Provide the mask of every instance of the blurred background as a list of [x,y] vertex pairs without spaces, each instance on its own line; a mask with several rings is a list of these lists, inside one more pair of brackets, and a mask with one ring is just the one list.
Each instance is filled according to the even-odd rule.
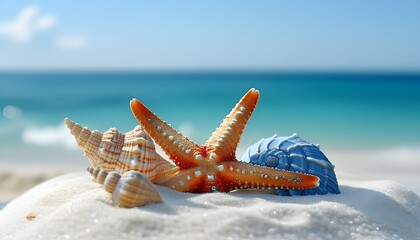
[[339,182],[347,179],[368,180],[395,180],[420,194],[420,1],[376,1],[266,1],[262,2],[250,1],[146,1],[103,2],[95,1],[0,1],[0,201],[9,201],[34,184],[54,176],[73,171],[83,171],[89,164],[64,125],[62,120],[67,117],[85,126],[102,131],[114,126],[123,131],[130,131],[137,123],[129,110],[129,102],[134,96],[142,101],[158,115],[198,143],[204,143],[226,115],[247,90],[254,87],[260,90],[261,96],[258,106],[243,134],[237,153],[239,160],[247,147],[265,136],[297,134],[305,140],[320,144],[323,151],[335,165]]

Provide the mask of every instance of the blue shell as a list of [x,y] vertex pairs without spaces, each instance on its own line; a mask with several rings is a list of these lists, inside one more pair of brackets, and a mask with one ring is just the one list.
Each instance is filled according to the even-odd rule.
[[286,196],[324,194],[331,193],[336,194],[340,193],[336,177],[334,170],[334,166],[320,150],[318,145],[312,144],[300,138],[295,134],[291,135],[293,136],[285,137],[275,135],[272,137],[265,139],[264,138],[249,147],[242,158],[242,161],[249,162],[256,165],[271,167],[284,170],[306,173],[318,176],[320,179],[319,187],[305,190],[292,190],[280,189],[276,190],[278,195]]

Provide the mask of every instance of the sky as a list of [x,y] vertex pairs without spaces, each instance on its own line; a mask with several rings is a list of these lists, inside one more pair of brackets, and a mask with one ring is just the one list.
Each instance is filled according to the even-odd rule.
[[420,0],[399,1],[395,0],[315,1],[306,0],[298,1],[219,1],[79,1],[10,1],[0,0],[0,70],[115,70],[123,69],[146,70],[255,70],[330,71],[377,71],[420,72]]

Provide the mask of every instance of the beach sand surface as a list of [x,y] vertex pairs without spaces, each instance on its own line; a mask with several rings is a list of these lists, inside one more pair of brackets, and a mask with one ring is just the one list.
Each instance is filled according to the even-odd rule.
[[177,192],[160,186],[156,186],[163,199],[163,203],[146,205],[138,208],[126,209],[113,206],[109,194],[99,184],[92,182],[87,172],[77,172],[60,176],[36,186],[8,204],[0,213],[0,239],[7,239],[187,239],[343,239],[420,239],[420,196],[394,181],[380,181],[362,182],[351,180],[341,180],[341,194],[294,197],[282,197],[258,191],[239,191],[228,193],[193,194]]

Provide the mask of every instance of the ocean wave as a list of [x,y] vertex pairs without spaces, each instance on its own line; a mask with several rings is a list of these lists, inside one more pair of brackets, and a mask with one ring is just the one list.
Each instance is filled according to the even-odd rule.
[[404,164],[413,164],[419,166],[420,166],[420,146],[418,147],[412,147],[406,146],[404,147],[400,146],[402,147],[398,147],[386,149],[376,153],[377,156],[377,160],[381,159],[381,160],[386,162],[393,163],[393,164],[396,162]]
[[41,127],[29,127],[24,129],[22,133],[22,140],[24,143],[42,146],[63,147],[69,149],[76,149],[76,146],[74,138],[70,133],[67,127],[63,123],[57,126]]
[[[21,138],[24,143],[40,146],[63,147],[69,149],[76,149],[77,147],[74,138],[64,123],[57,126],[37,127],[25,127],[22,132]],[[189,122],[185,121],[180,124],[179,128],[182,133],[186,136],[190,137],[194,135],[194,126]]]
[[400,146],[391,148],[381,149],[363,150],[359,151],[355,150],[349,151],[348,150],[326,151],[327,157],[335,164],[337,169],[341,169],[347,171],[360,172],[367,172],[375,175],[388,173],[397,174],[412,174],[417,175],[420,170],[420,146]]

